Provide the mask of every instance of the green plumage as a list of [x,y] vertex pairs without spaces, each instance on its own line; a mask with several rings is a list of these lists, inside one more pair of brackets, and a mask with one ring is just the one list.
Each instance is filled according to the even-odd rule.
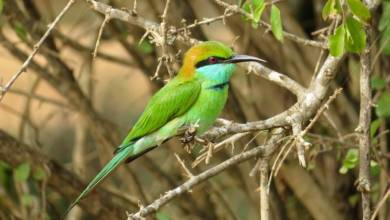
[[191,107],[198,97],[202,85],[197,80],[185,81],[175,78],[153,96],[146,107],[143,113],[123,142],[122,145],[127,145],[132,141],[151,133],[162,127],[164,125],[169,121],[183,114]]
[[[228,47],[218,42],[210,41],[192,47],[186,54],[179,74],[155,94],[151,99],[140,117],[122,143],[115,152],[114,156],[88,185],[86,188],[70,206],[67,212],[81,200],[85,196],[95,188],[95,186],[124,161],[131,161],[159,145],[170,138],[178,134],[178,130],[184,126],[196,123],[199,127],[197,129],[197,135],[205,132],[214,122],[222,110],[226,102],[228,93],[228,83],[232,74],[236,68],[234,63],[243,61],[233,59],[233,51]],[[249,59],[240,58],[246,61]]]

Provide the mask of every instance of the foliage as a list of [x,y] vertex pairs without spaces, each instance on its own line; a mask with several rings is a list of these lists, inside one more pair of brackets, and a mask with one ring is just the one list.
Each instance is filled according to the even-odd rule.
[[[253,28],[257,28],[261,19],[261,17],[266,6],[266,4],[264,0],[248,0],[243,4],[242,9],[248,14],[252,16],[244,16],[244,20],[252,22],[251,23]],[[274,4],[271,5],[270,16],[270,20],[272,33],[273,33],[276,39],[282,42],[283,40],[283,34],[282,19],[280,11],[278,7]]]
[[382,53],[386,55],[390,55],[390,1],[383,1],[383,12],[380,18],[378,28],[381,34],[380,39],[380,47],[382,51]]
[[272,31],[274,35],[279,41],[283,41],[282,23],[281,18],[280,11],[278,7],[274,5],[272,5],[271,10],[270,20],[271,22]]
[[342,23],[338,26],[334,32],[329,38],[329,43],[330,53],[334,56],[340,56],[346,51],[356,53],[361,53],[364,49],[366,45],[366,35],[364,27],[365,23],[370,19],[371,15],[367,7],[359,0],[347,0],[348,10],[344,12],[340,4],[340,0],[328,0],[325,5],[322,11],[322,16],[324,20],[332,20],[337,19],[341,16]]

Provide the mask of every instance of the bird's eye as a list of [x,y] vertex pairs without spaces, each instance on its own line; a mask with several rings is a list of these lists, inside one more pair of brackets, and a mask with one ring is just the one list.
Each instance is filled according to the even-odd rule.
[[215,57],[209,57],[209,62],[210,64],[214,64],[217,63],[218,59]]

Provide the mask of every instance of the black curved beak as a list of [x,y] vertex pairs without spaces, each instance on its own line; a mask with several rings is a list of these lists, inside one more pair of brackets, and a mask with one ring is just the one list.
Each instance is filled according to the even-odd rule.
[[237,54],[238,55],[234,55],[230,58],[224,61],[224,63],[232,63],[249,62],[255,62],[262,63],[266,62],[266,61],[259,58],[253,56]]

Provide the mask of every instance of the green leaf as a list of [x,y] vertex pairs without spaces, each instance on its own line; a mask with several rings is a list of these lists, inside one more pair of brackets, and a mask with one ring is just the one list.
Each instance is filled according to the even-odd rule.
[[14,175],[15,181],[20,182],[25,182],[28,178],[30,173],[31,167],[29,163],[21,163],[14,171]]
[[390,27],[386,28],[381,34],[380,40],[379,44],[382,51],[382,54],[386,55],[390,55]]
[[141,52],[145,54],[149,54],[152,53],[154,48],[153,47],[151,43],[147,40],[144,40],[140,42],[137,46],[137,47]]
[[340,56],[344,53],[345,41],[345,26],[346,25],[342,24],[336,30],[334,34],[329,37],[329,42],[330,54],[335,57]]
[[347,50],[351,52],[360,53],[365,49],[366,43],[366,35],[362,24],[352,16],[348,16],[346,20],[347,34],[348,32],[347,37],[346,46]]
[[373,160],[371,160],[370,163],[370,172],[372,176],[378,176],[380,172],[380,168],[377,162]]
[[324,6],[322,12],[322,18],[325,20],[330,16],[333,11],[335,3],[335,0],[328,0]]
[[28,35],[26,28],[23,25],[23,24],[19,22],[15,22],[14,25],[14,30],[19,38],[24,41],[28,40],[27,39],[27,35]]
[[324,6],[322,12],[322,17],[325,21],[326,20],[329,18],[335,17],[335,15],[341,13],[342,9],[339,0],[328,0]]
[[41,168],[39,167],[35,169],[33,173],[33,178],[38,181],[41,181],[45,179],[46,177],[46,172]]
[[358,194],[354,194],[348,197],[348,203],[353,207],[354,207],[358,204],[360,197],[360,195]]
[[378,100],[376,109],[376,113],[378,117],[390,117],[390,92],[388,91],[384,91],[386,92],[382,93]]
[[30,194],[23,194],[21,198],[21,203],[25,206],[31,206],[33,202],[33,196]]
[[383,8],[381,17],[379,22],[378,29],[381,31],[380,36],[380,46],[381,50],[384,55],[390,55],[390,1],[384,1],[382,5],[383,5]]
[[247,1],[243,4],[242,8],[246,13],[251,14],[252,13],[251,8],[251,6],[249,2]]
[[271,10],[270,20],[271,22],[271,28],[273,33],[276,38],[277,39],[282,42],[283,40],[283,31],[281,17],[280,11],[278,7],[274,5],[272,5]]
[[253,21],[256,25],[257,28],[257,25],[260,20],[262,14],[265,8],[265,5],[264,0],[252,0],[252,5],[253,17]]
[[377,75],[371,78],[371,87],[374,89],[379,90],[385,88],[386,82],[384,79]]
[[339,172],[341,174],[346,174],[348,172],[348,168],[344,167],[346,166],[341,166],[343,167],[340,167]]
[[370,12],[366,6],[364,5],[362,1],[358,0],[347,0],[347,3],[351,12],[356,16],[363,21],[367,21],[371,16]]
[[349,171],[348,170],[355,168],[358,162],[358,154],[359,154],[357,149],[349,149],[343,161],[343,165],[342,166],[339,170],[339,173],[341,174],[345,174]]
[[370,127],[370,134],[371,138],[373,138],[379,128],[381,123],[381,119],[377,119],[373,121],[372,120]]
[[4,6],[4,1],[2,0],[0,0],[0,16],[2,14]]
[[170,216],[164,212],[159,211],[159,212],[156,213],[156,219],[159,220],[171,220]]

